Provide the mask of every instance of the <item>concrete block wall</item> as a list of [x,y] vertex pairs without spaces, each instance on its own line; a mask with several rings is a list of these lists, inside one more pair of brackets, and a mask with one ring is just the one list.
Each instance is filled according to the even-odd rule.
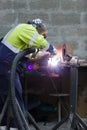
[[79,56],[79,58],[87,58],[87,0],[0,0],[0,37],[4,36],[9,29],[13,27],[19,23],[23,22],[27,22],[29,20],[36,18],[40,18],[44,20],[47,26],[48,30],[48,41],[53,43],[54,45],[58,47],[62,45],[64,43],[67,45],[68,51],[71,54]]

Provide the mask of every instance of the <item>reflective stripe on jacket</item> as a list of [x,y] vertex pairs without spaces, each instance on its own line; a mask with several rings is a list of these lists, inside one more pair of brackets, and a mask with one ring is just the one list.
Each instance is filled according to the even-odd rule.
[[46,48],[46,50],[49,46],[48,42],[47,42],[42,35],[38,34],[37,30],[31,25],[27,24],[20,24],[18,25],[7,33],[7,35],[3,38],[2,43],[15,53],[19,53],[18,52],[27,48],[31,48],[32,47],[42,49]]

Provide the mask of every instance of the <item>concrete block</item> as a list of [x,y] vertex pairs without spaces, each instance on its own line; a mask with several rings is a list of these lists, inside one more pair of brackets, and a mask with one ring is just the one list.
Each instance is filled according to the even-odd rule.
[[82,18],[83,16],[82,23],[82,24],[86,24],[87,26],[87,13],[83,14]]
[[71,26],[73,27],[69,26],[70,27],[63,26],[65,27],[61,27],[60,31],[61,35],[66,37],[67,36],[87,36],[87,27],[85,26],[81,27],[77,26]]
[[87,52],[87,38],[85,41],[85,49]]
[[41,9],[42,11],[42,8],[45,12],[45,9],[50,10],[54,10],[59,8],[59,1],[57,0],[37,0],[39,1],[34,2],[36,1],[31,1],[30,4],[30,8],[35,10],[36,8],[36,10],[39,9],[40,10]]
[[22,8],[27,9],[28,7],[28,5],[26,1],[24,0],[19,0],[15,1],[15,0],[13,2],[13,8],[16,9],[24,9]]
[[0,10],[4,10],[8,9],[13,8],[12,4],[12,0],[0,0]]
[[36,18],[40,18],[41,19],[47,24],[47,21],[49,21],[48,16],[48,14],[44,13],[37,12],[33,13],[29,12],[21,12],[17,14],[19,15],[18,16],[19,22],[25,22]]
[[68,14],[64,13],[55,13],[57,14],[54,13],[52,14],[51,15],[51,24],[52,22],[55,26],[55,24],[58,25],[71,25],[80,24],[80,14],[74,13],[68,13],[70,14],[66,13]]
[[6,34],[11,28],[11,26],[0,26],[1,29],[0,34],[0,38],[1,38],[6,35]]
[[87,0],[77,0],[76,6],[77,10],[77,11],[82,12],[86,12],[87,10]]
[[48,28],[48,36],[55,36],[53,37],[60,35],[60,29],[56,28],[58,27],[52,26],[48,26],[47,30]]
[[13,10],[9,10],[6,12],[2,12],[4,13],[0,12],[0,24],[3,25],[12,25],[14,22],[16,18],[16,14],[11,11]]
[[67,11],[69,10],[78,12],[87,11],[87,0],[70,0],[64,1],[66,0],[61,0],[61,9]]

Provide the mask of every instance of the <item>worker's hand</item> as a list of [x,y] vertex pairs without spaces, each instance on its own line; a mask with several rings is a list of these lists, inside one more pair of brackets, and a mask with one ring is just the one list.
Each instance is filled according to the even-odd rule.
[[46,57],[50,56],[50,52],[43,51],[39,51],[36,56],[37,57],[31,58],[33,57],[29,57],[29,59],[31,62],[35,62],[40,60],[44,58],[45,57]]
[[57,49],[51,44],[50,43],[48,50],[47,48],[48,53],[49,51],[51,55],[56,55],[57,53]]

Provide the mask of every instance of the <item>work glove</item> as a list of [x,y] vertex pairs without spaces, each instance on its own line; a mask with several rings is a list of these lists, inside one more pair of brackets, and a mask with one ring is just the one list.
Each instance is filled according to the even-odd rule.
[[56,55],[57,53],[57,49],[51,44],[50,43],[48,50],[47,48],[48,53],[49,51],[51,55]]

